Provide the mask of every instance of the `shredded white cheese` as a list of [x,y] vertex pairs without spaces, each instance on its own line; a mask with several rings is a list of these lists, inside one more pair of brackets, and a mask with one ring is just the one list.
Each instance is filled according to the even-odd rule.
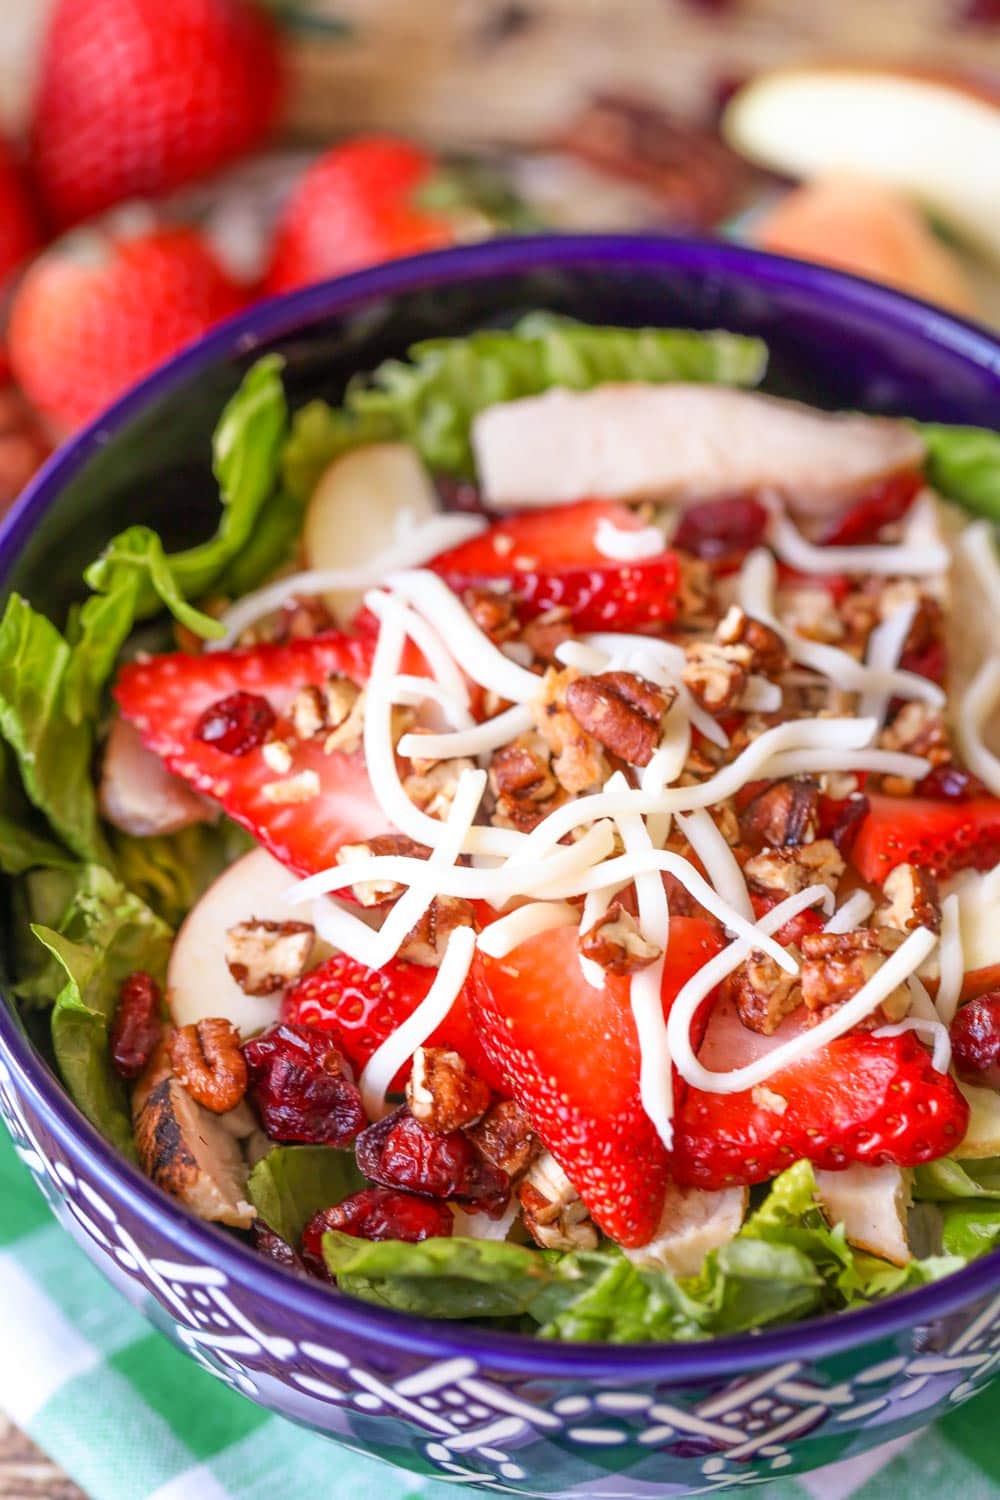
[[451,933],[441,964],[428,993],[412,1013],[381,1045],[371,1057],[362,1074],[359,1083],[363,1106],[369,1119],[380,1119],[387,1111],[386,1095],[394,1076],[447,1017],[468,976],[476,944],[476,934],[472,928],[459,927]]
[[890,1037],[900,1035],[909,1031],[914,1031],[923,1036],[933,1044],[932,1065],[940,1074],[946,1074],[951,1066],[952,1049],[950,1037],[947,1027],[939,1020],[927,1019],[921,1016],[911,1015],[899,1022],[876,1029],[872,1034],[877,1037]]
[[465,726],[454,733],[406,734],[399,740],[398,751],[403,756],[442,760],[464,757],[472,757],[491,752],[530,730],[534,721],[530,708],[520,705],[516,706],[476,725]]
[[498,959],[505,957],[522,943],[546,931],[577,923],[579,916],[578,909],[564,902],[545,901],[526,904],[487,926],[478,937],[478,948],[490,957]]
[[815,546],[803,536],[779,506],[772,504],[768,532],[768,541],[778,557],[788,565],[802,572],[817,575],[830,575],[839,573],[923,577],[947,571],[950,559],[947,548],[941,543],[840,546]]
[[391,599],[393,608],[399,611],[405,633],[420,651],[433,677],[450,697],[468,706],[469,702],[468,686],[444,642],[431,624],[401,601],[378,588],[366,592],[364,603],[381,623],[385,610]]
[[[904,604],[874,628],[869,638],[865,660],[868,667],[877,672],[889,671],[896,668],[911,630],[918,608],[916,600]],[[857,710],[861,716],[874,718],[881,729],[884,723],[892,695],[883,689],[869,689],[860,696]]]
[[[426,702],[433,702],[439,706],[450,723],[460,731],[468,731],[475,723],[467,707],[467,700],[459,700],[446,691],[438,681],[401,673],[391,680],[391,697],[394,704],[418,707]],[[409,734],[408,739],[415,742],[421,737]],[[410,754],[420,754],[415,745]],[[400,749],[401,754],[409,753]]]
[[1000,619],[1000,570],[994,538],[993,525],[982,519],[963,528],[957,544],[974,571],[980,585],[992,604],[995,615]]
[[243,632],[259,620],[273,613],[295,598],[312,597],[338,590],[355,592],[379,584],[390,570],[415,567],[481,533],[488,525],[483,517],[441,513],[428,518],[359,568],[308,570],[289,575],[243,597],[223,614],[222,621],[226,628],[225,636],[208,644],[209,651],[230,648]]
[[[765,1082],[775,1073],[833,1041],[861,1022],[921,965],[938,942],[935,934],[924,928],[915,929],[852,998],[824,1020],[743,1067],[726,1072],[708,1069],[697,1059],[691,1041],[691,1023],[704,996],[748,955],[749,944],[737,941],[712,960],[685,985],[673,1004],[668,1023],[669,1046],[678,1070],[691,1085],[707,1092],[726,1094],[742,1091]],[[774,919],[781,907],[776,907],[760,922],[774,932]]]
[[1000,796],[1000,760],[985,743],[984,727],[1000,702],[1000,654],[987,659],[975,674],[962,699],[956,719],[956,731],[960,749],[967,766],[988,788],[994,795]]
[[747,919],[754,920],[754,911],[743,873],[730,846],[707,810],[698,809],[686,814],[679,814],[677,820],[692,848],[702,862],[708,877],[720,897]]
[[663,530],[656,526],[649,526],[639,529],[623,529],[618,527],[606,516],[602,516],[598,521],[594,534],[594,543],[597,550],[602,556],[619,561],[636,562],[656,557],[664,552],[666,544]]
[[851,894],[824,925],[824,933],[841,934],[855,929],[863,925],[874,909],[875,903],[871,895],[863,889],[858,889]]
[[941,904],[941,930],[938,956],[939,972],[939,982],[935,1003],[936,1011],[941,1022],[946,1026],[950,1025],[956,1013],[960,998],[965,969],[960,920],[959,895],[953,892],[945,897]]
[[[588,893],[585,898],[580,918],[580,934],[586,934],[605,914],[616,896],[627,887],[627,881],[601,887]],[[593,988],[599,990],[604,988],[606,980],[605,970],[593,960],[580,953],[579,958],[581,970],[586,981]]]

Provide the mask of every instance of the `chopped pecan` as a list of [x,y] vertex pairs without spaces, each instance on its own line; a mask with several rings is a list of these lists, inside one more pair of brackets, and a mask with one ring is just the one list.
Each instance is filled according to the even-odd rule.
[[867,586],[850,591],[837,605],[837,613],[843,628],[842,645],[857,657],[863,656],[872,630],[879,619],[878,599]]
[[301,740],[309,740],[320,734],[325,734],[324,751],[329,754],[337,749],[350,754],[360,746],[363,729],[364,693],[350,678],[340,675],[330,677],[324,686],[309,684],[299,689],[289,709],[289,718],[296,737]]
[[626,975],[634,973],[649,966],[662,956],[662,949],[644,938],[633,916],[619,901],[613,901],[607,911],[579,940],[579,950],[582,956],[590,959],[608,972],[617,975]]
[[845,863],[833,840],[822,839],[802,846],[790,846],[778,849],[766,848],[746,861],[743,868],[746,879],[758,890],[785,895],[794,895],[812,885],[825,884],[835,891],[845,868]]
[[556,662],[555,649],[565,641],[572,638],[574,633],[569,612],[565,607],[558,606],[538,616],[524,626],[520,638],[531,651],[536,659],[549,665]]
[[740,826],[745,838],[773,849],[799,846],[810,842],[814,839],[818,823],[819,791],[817,783],[809,777],[795,777],[772,782],[753,798],[740,812]]
[[516,609],[516,598],[509,592],[503,593],[491,587],[468,587],[463,594],[463,603],[477,626],[495,645],[509,640],[517,634],[519,628]]
[[[803,958],[801,970],[802,997],[810,1011],[821,1012],[849,1001],[877,971],[903,940],[903,934],[895,929],[885,927],[878,929],[858,929],[838,934],[821,932],[805,934],[801,942]],[[868,1027],[900,1020],[908,1013],[911,998],[906,985],[899,985],[864,1023]]]
[[553,774],[550,751],[543,737],[536,731],[530,731],[499,749],[492,758],[489,770],[490,785],[495,798],[495,807],[491,820],[495,826],[513,828],[523,832],[529,831],[565,799],[565,793]]
[[882,747],[926,757],[932,766],[947,764],[953,758],[948,730],[941,713],[920,702],[908,702],[902,706],[890,723],[880,734],[879,743]]
[[789,666],[788,653],[783,639],[773,628],[751,616],[747,616],[739,606],[733,605],[716,628],[715,637],[717,643],[723,646],[744,645],[751,651],[750,670],[774,679]]
[[248,921],[237,924],[227,930],[225,952],[227,966],[234,980],[247,995],[266,995],[285,988],[303,973],[308,963],[315,940],[315,929],[311,924],[297,921],[276,921],[253,918]]
[[765,1035],[773,1034],[785,1016],[793,1011],[801,1004],[803,996],[798,976],[789,974],[780,968],[770,956],[754,949],[727,980],[727,989],[746,1028]]
[[528,1117],[514,1100],[500,1100],[491,1106],[478,1122],[468,1128],[467,1133],[484,1157],[508,1176],[513,1181],[523,1174],[543,1149],[541,1143],[532,1128]]
[[683,682],[698,703],[709,712],[718,713],[732,706],[739,698],[746,684],[752,660],[752,650],[745,644],[721,645],[715,641],[690,641],[685,647],[687,660],[683,672]]
[[841,642],[845,635],[845,628],[837,613],[829,591],[823,588],[809,585],[795,586],[778,589],[776,601],[778,617],[783,626],[809,639],[827,643]]
[[[341,845],[335,856],[337,865],[347,865],[358,860],[370,857],[395,856],[424,859],[429,858],[430,850],[405,835],[392,833],[374,836],[366,842]],[[350,886],[355,899],[362,907],[372,907],[395,899],[402,893],[403,885],[387,880],[357,882]]]
[[679,564],[679,576],[675,603],[676,611],[673,624],[680,630],[700,630],[712,628],[719,616],[713,573],[709,562],[680,551],[677,555]]
[[414,1054],[410,1076],[406,1086],[406,1097],[411,1113],[426,1129],[439,1133],[462,1129],[480,1120],[489,1106],[491,1093],[487,1084],[473,1072],[458,1053],[442,1047],[419,1047]]
[[439,967],[450,935],[457,927],[469,927],[479,931],[474,906],[462,898],[447,896],[436,896],[422,918],[405,937],[398,951],[399,957],[425,967]]
[[248,1078],[247,1064],[241,1050],[239,1033],[229,1020],[221,1018],[208,1018],[180,1028],[170,1038],[170,1056],[177,1079],[196,1102],[213,1113],[224,1114],[236,1108],[246,1093]]
[[517,1189],[525,1226],[535,1242],[544,1248],[569,1250],[595,1249],[598,1242],[597,1230],[576,1190],[553,1157],[546,1152],[536,1160]]
[[623,671],[611,671],[587,677],[579,677],[568,685],[566,692],[566,706],[579,725],[615,756],[632,765],[647,766],[659,741],[663,717],[676,696],[676,689],[661,689],[637,674]]
[[404,778],[403,786],[410,800],[427,815],[444,821],[448,817],[462,772],[476,768],[472,759],[461,757],[434,763],[424,774],[412,774]]
[[573,669],[549,668],[541,682],[541,693],[531,704],[536,725],[553,753],[553,769],[560,784],[567,792],[580,793],[601,786],[608,777],[610,769],[601,746],[595,737],[585,731],[567,707],[566,698],[568,689],[581,675]]
[[934,932],[940,931],[941,916],[940,895],[937,880],[930,872],[907,863],[901,863],[892,870],[883,883],[883,900],[872,915],[872,924],[877,927],[886,927],[907,933],[924,926]]

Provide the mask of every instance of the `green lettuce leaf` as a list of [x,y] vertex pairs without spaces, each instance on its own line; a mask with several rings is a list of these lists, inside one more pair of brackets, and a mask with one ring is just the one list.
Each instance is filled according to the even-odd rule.
[[979,1198],[1000,1199],[1000,1156],[978,1160],[958,1161],[951,1158],[943,1158],[917,1168],[914,1174],[914,1198],[926,1202],[945,1202],[950,1200]]
[[326,1146],[276,1146],[256,1164],[250,1174],[247,1190],[248,1197],[265,1223],[292,1247],[298,1248],[304,1226],[320,1210],[340,1202],[350,1194],[365,1186],[365,1180],[357,1167],[353,1152]]
[[372,1242],[334,1231],[323,1236],[324,1258],[340,1289],[363,1300],[424,1316],[451,1318],[508,1317],[528,1311],[536,1294],[557,1272],[541,1252],[509,1243],[460,1237],[428,1239],[417,1244],[394,1241]]
[[1000,522],[1000,433],[986,429],[935,424],[919,424],[919,430],[927,445],[926,472],[931,483],[941,494],[972,512]]
[[944,1250],[953,1257],[960,1258],[958,1264],[980,1257],[1000,1245],[1000,1205],[971,1200],[946,1204],[942,1211],[942,1242]]
[[211,883],[254,845],[253,837],[228,819],[222,817],[216,824],[199,823],[171,834],[137,838],[115,831],[112,835],[117,870],[122,881],[171,927],[177,927]]
[[172,938],[170,929],[104,869],[87,865],[79,871],[79,881],[58,928],[33,923],[32,931],[48,952],[54,977],[62,979],[50,1020],[55,1063],[71,1097],[91,1122],[120,1150],[134,1159],[134,1147],[126,1086],[111,1067],[107,1036],[124,978],[140,968],[162,982]]
[[360,443],[396,437],[411,442],[432,471],[470,478],[475,476],[470,434],[473,417],[489,405],[543,392],[555,385],[584,390],[606,381],[692,381],[742,385],[755,385],[765,372],[766,350],[761,341],[721,332],[590,327],[549,313],[532,313],[510,330],[482,330],[463,337],[428,340],[412,346],[405,361],[387,360],[370,375],[351,382],[340,410],[315,401],[297,414],[285,455],[284,483],[294,495],[307,497],[326,465],[342,452]]

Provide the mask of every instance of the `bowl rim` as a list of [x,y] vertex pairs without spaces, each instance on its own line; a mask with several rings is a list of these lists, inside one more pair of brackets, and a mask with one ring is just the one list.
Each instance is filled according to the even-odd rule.
[[[858,1310],[818,1316],[780,1328],[696,1342],[635,1345],[561,1344],[382,1309],[291,1275],[221,1229],[196,1219],[117,1153],[76,1107],[22,1031],[11,1007],[0,1003],[0,1060],[5,1052],[17,1091],[27,1096],[70,1157],[83,1157],[100,1185],[146,1224],[169,1237],[180,1253],[217,1268],[271,1302],[289,1302],[294,1287],[296,1314],[314,1323],[314,1337],[374,1336],[404,1352],[441,1359],[473,1357],[492,1368],[542,1379],[560,1377],[633,1378],[675,1385],[738,1375],[771,1363],[813,1360],[897,1334],[905,1328],[946,1315],[1000,1287],[1000,1249],[942,1280]],[[714,278],[736,272],[765,288],[777,285],[838,304],[939,346],[993,374],[1000,395],[1000,342],[986,328],[861,278],[731,243],[651,234],[542,235],[490,241],[409,257],[269,299],[228,320],[160,366],[53,454],[0,524],[0,588],[36,524],[71,479],[139,413],[220,359],[250,357],[258,348],[325,316],[343,313],[377,298],[524,271],[591,265],[682,271]]]

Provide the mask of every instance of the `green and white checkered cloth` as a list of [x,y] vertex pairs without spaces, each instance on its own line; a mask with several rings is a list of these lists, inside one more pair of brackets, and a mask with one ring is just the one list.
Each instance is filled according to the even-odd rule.
[[[293,1487],[313,1500],[404,1500],[455,1500],[455,1485],[420,1479],[349,1452],[268,1413],[215,1380],[151,1328],[105,1281],[53,1219],[0,1127],[0,1407],[95,1500],[271,1500]],[[886,1500],[921,1492],[948,1500],[998,1500],[1000,1490],[1000,1397],[988,1392],[924,1433],[814,1474],[755,1489],[766,1500]]]

